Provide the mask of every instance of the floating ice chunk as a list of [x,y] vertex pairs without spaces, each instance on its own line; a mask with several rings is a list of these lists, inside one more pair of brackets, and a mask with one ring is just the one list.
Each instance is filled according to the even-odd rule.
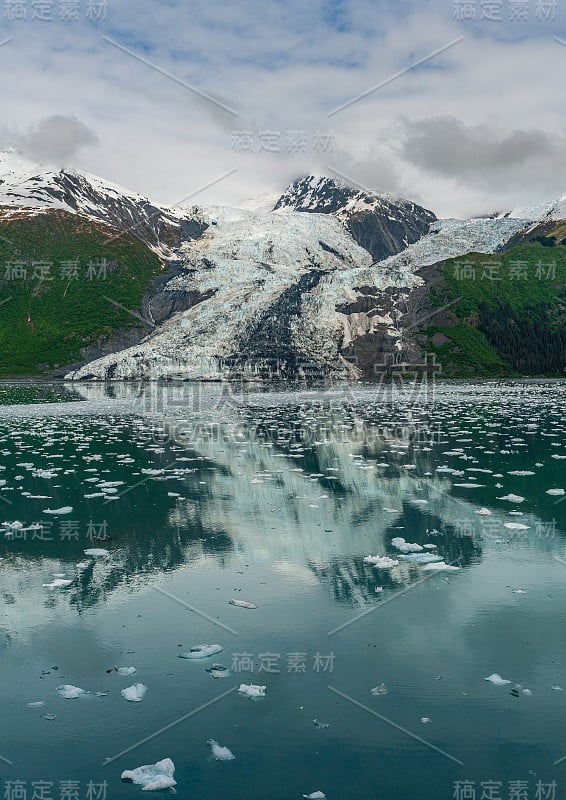
[[511,681],[503,678],[498,673],[494,673],[484,679],[484,680],[493,684],[499,686],[507,685],[511,683]]
[[173,777],[175,771],[175,767],[173,762],[170,758],[166,758],[152,765],[146,765],[130,770],[124,770],[121,775],[121,780],[129,780],[138,785],[142,785],[142,790],[147,791],[156,791],[173,787],[177,784]]
[[519,588],[513,590],[513,593],[518,594],[524,594],[528,593],[524,590]]
[[144,696],[147,691],[147,687],[141,683],[136,683],[131,686],[121,690],[121,694],[125,700],[132,702],[141,702]]
[[446,564],[444,560],[438,561],[439,562],[425,564],[423,567],[423,570],[428,571],[434,570],[443,571],[459,571],[460,567],[452,565]]
[[553,496],[562,496],[565,494],[565,490],[562,488],[554,488],[546,491],[546,494]]
[[536,474],[535,472],[528,470],[518,470],[514,471],[509,471],[507,474],[514,476],[531,476]]
[[527,695],[528,696],[532,696],[532,692],[530,689],[526,688],[525,688],[523,689],[522,690],[523,694]]
[[470,489],[477,488],[484,488],[485,485],[474,483],[454,483],[453,486],[461,488],[466,488]]
[[263,686],[251,684],[247,685],[242,683],[238,689],[238,692],[249,697],[251,699],[262,697],[265,697],[266,687],[267,686]]
[[421,719],[421,723],[425,724],[430,722],[430,718],[426,717],[422,717]]
[[530,529],[530,526],[524,524],[511,522],[505,522],[504,525],[505,528],[513,530],[526,530]]
[[396,537],[391,540],[391,545],[397,549],[404,554],[421,552],[423,548],[420,544],[414,543],[408,543],[404,538],[400,537]]
[[73,512],[73,507],[69,506],[65,506],[58,509],[44,509],[42,513],[53,515],[65,515]]
[[44,583],[42,587],[49,589],[63,588],[67,587],[73,583],[72,579],[55,578],[51,583]]
[[231,674],[230,670],[226,667],[218,663],[214,663],[210,668],[206,668],[206,672],[216,679],[229,677]]
[[563,691],[563,688],[558,685],[553,685],[552,688],[552,690],[557,691]]
[[317,729],[327,729],[331,726],[330,725],[329,723],[324,723],[315,718],[314,720],[313,718],[313,723]]
[[65,699],[74,699],[78,698],[81,694],[86,694],[85,690],[75,686],[71,685],[61,685],[56,687],[56,691]]
[[388,694],[388,690],[385,684],[381,683],[375,687],[370,690],[370,694],[377,696],[384,695]]
[[522,503],[525,499],[524,497],[510,493],[510,494],[498,498],[496,499],[503,500],[515,503]]
[[213,756],[216,760],[227,761],[236,759],[235,757],[228,747],[219,745],[215,740],[211,739],[206,742],[211,748]]
[[398,560],[407,562],[420,564],[433,563],[439,563],[443,561],[442,557],[436,554],[428,553],[412,553],[407,555],[400,555]]
[[383,569],[387,569],[392,568],[398,565],[399,561],[395,559],[390,558],[386,556],[368,556],[364,558],[364,563],[369,563],[378,568]]
[[82,551],[87,555],[94,557],[104,557],[109,555],[109,551],[103,548],[90,548]]
[[485,508],[480,508],[476,513],[480,515],[489,516],[487,515],[492,515],[492,513],[489,509]]
[[180,658],[189,659],[198,659],[207,658],[223,651],[224,649],[220,644],[203,644],[191,647],[190,651],[179,655]]
[[32,708],[36,707],[40,707],[44,705],[45,701],[43,700],[41,701],[36,701],[28,702],[26,706]]
[[127,667],[123,667],[115,668],[115,670],[118,674],[123,675],[131,675],[136,674],[137,670],[135,667],[131,666]]
[[237,607],[249,609],[256,609],[257,607],[256,605],[250,602],[244,600],[230,599],[229,604]]
[[326,796],[322,791],[318,790],[309,794],[303,794],[303,798],[306,798],[306,800],[325,800]]

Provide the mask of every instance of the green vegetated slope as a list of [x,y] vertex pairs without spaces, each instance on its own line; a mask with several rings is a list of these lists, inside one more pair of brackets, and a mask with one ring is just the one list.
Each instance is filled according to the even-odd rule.
[[[430,327],[425,331],[429,338],[427,348],[435,353],[444,375],[457,377],[543,376],[565,375],[566,367],[566,227],[561,225],[549,234],[515,247],[503,254],[472,254],[444,262],[437,267],[443,280],[431,290],[432,306],[441,307],[456,300],[450,307],[455,319],[442,319],[442,324]],[[441,333],[450,340],[432,345],[432,335]]]
[[81,348],[109,336],[116,331],[140,326],[141,322],[127,311],[137,309],[151,279],[161,269],[159,258],[132,234],[117,237],[114,229],[62,211],[49,211],[31,216],[13,217],[0,209],[0,377],[35,376],[81,360]]

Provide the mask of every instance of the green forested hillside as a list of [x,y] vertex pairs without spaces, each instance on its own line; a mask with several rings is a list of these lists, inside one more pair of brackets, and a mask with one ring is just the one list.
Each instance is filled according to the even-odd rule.
[[427,329],[428,337],[440,333],[449,340],[430,348],[435,352],[445,374],[461,377],[474,375],[487,376],[523,375],[542,376],[563,375],[566,370],[566,249],[563,225],[535,240],[521,244],[502,254],[473,254],[444,262],[437,267],[442,281],[431,290],[432,304],[439,308],[449,303],[455,318]]
[[161,270],[159,259],[133,234],[117,237],[114,229],[65,212],[51,211],[30,216],[13,216],[5,209],[0,209],[0,377],[10,377],[39,375],[81,360],[81,348],[117,331],[142,325],[134,315],[152,277]]

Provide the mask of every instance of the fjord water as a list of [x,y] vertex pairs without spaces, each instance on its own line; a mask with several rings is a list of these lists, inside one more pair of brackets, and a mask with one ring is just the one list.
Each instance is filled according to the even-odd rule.
[[[56,799],[63,781],[75,781],[79,798],[107,782],[107,798],[138,797],[142,787],[120,781],[121,771],[171,757],[180,798],[294,798],[319,790],[333,798],[454,798],[468,780],[481,798],[483,783],[496,782],[501,798],[520,780],[529,799],[556,781],[556,797],[565,785],[566,725],[566,546],[566,501],[548,490],[566,488],[565,382],[442,384],[423,389],[373,386],[239,392],[220,385],[2,385],[0,395],[0,674],[2,718],[0,776],[3,782],[45,782]],[[366,555],[400,557],[396,536],[428,547],[458,570],[430,571],[408,560],[384,570],[363,561]],[[177,657],[201,643],[220,643],[225,651],[204,661]],[[232,691],[242,683],[266,685],[266,697],[253,701]],[[149,687],[142,703],[126,702],[120,691],[138,681]],[[230,748],[236,759],[224,762],[211,759],[208,738]],[[64,683],[92,692],[69,701],[55,691]],[[215,661],[231,669],[230,675],[216,680],[205,670]],[[134,677],[106,671],[113,666],[136,666]],[[44,588],[57,576],[73,581],[64,588]],[[495,672],[511,682],[501,686],[483,680]],[[231,599],[251,601],[255,610],[229,605]],[[108,556],[84,555],[92,547],[107,549]],[[370,693],[383,683],[388,693]]]

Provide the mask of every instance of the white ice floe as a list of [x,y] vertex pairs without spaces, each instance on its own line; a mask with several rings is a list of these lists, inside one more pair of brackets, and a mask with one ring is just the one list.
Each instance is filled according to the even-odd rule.
[[562,488],[554,488],[546,491],[546,494],[553,496],[562,496],[565,494],[565,490]]
[[405,554],[421,552],[424,548],[420,544],[407,542],[404,538],[400,537],[396,537],[391,540],[391,545],[397,549],[401,552]]
[[398,565],[399,561],[386,556],[373,556],[369,555],[364,558],[364,562],[371,564],[376,567],[382,569],[387,569],[392,568]]
[[129,780],[138,785],[142,785],[142,790],[147,791],[155,791],[167,789],[175,786],[176,782],[173,777],[175,771],[175,767],[173,762],[170,758],[166,758],[152,765],[146,765],[130,770],[124,770],[121,775],[121,780]]
[[516,588],[518,589],[514,589],[513,592],[515,594],[524,594],[528,593],[524,590],[520,588]]
[[131,675],[136,674],[137,670],[135,667],[131,666],[127,667],[123,667],[115,668],[115,670],[118,674],[123,675]]
[[511,522],[505,522],[504,525],[505,528],[513,530],[526,530],[530,529],[530,526],[524,524]]
[[124,698],[126,700],[130,702],[141,702],[144,696],[147,691],[147,687],[141,683],[136,683],[129,687],[125,688],[121,690],[121,694]]
[[379,696],[388,694],[388,690],[385,684],[381,683],[375,687],[370,690],[370,694],[374,695],[375,696]]
[[26,706],[32,708],[36,707],[40,707],[44,705],[45,701],[43,700],[41,701],[36,701],[28,702]]
[[90,548],[82,551],[87,555],[94,557],[104,557],[109,555],[109,551],[103,548]]
[[524,497],[510,493],[504,496],[498,498],[496,499],[503,500],[515,503],[522,503],[525,499]]
[[326,796],[322,791],[318,790],[308,794],[303,794],[303,798],[306,798],[306,800],[325,800]]
[[201,645],[196,645],[190,648],[190,651],[179,655],[180,658],[187,659],[198,659],[207,658],[223,651],[224,649],[220,644],[203,644]]
[[422,717],[421,719],[421,723],[426,724],[430,722],[430,718],[426,717]]
[[266,690],[266,686],[257,685],[251,684],[247,685],[245,684],[241,684],[238,689],[238,692],[249,697],[251,699],[262,697],[265,697]]
[[67,587],[73,583],[72,579],[55,578],[51,583],[44,583],[43,588],[51,589],[62,588]]
[[442,557],[438,555],[430,553],[411,553],[406,555],[400,555],[398,560],[406,562],[420,564],[435,563],[439,563],[443,561]]
[[230,599],[229,604],[237,607],[249,609],[256,609],[257,607],[256,605],[250,602],[244,600]]
[[44,509],[42,513],[53,515],[65,515],[73,512],[73,507],[69,506],[65,506],[58,509]]
[[211,739],[206,742],[211,748],[213,757],[217,760],[225,761],[234,760],[235,757],[228,747],[219,745],[215,740]]
[[431,571],[435,570],[440,571],[459,571],[460,567],[452,565],[446,564],[444,560],[433,563],[428,563],[423,566],[423,570],[427,571]]
[[511,681],[503,678],[498,673],[494,673],[484,679],[484,680],[493,684],[499,686],[507,685],[511,683]]
[[71,685],[61,685],[56,687],[56,691],[65,699],[77,699],[80,695],[88,693],[86,691],[78,687]]
[[489,516],[487,515],[492,515],[492,513],[489,509],[485,508],[480,508],[476,513],[480,515]]

